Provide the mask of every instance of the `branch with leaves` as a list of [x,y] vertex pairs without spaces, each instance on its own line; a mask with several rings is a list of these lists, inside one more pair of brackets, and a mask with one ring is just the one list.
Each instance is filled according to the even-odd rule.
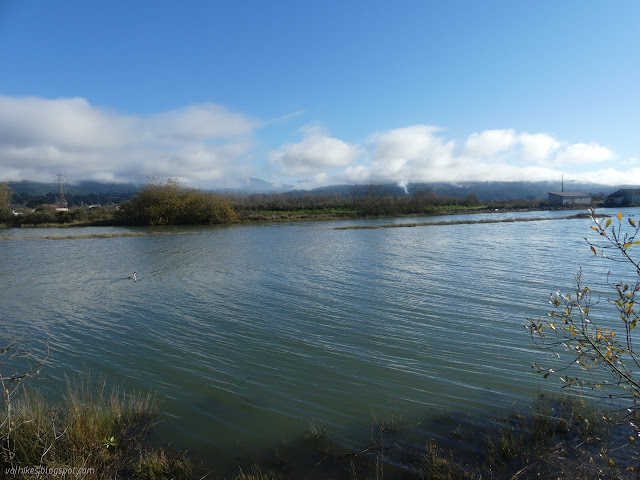
[[[2,397],[3,403],[0,415],[0,451],[2,455],[2,460],[11,464],[14,456],[14,450],[12,444],[12,433],[20,425],[16,425],[13,416],[13,408],[19,389],[27,378],[36,376],[49,356],[48,346],[46,351],[41,357],[37,357],[30,349],[23,346],[16,338],[11,338],[0,351],[0,386],[2,390]],[[15,370],[8,373],[11,369]]]
[[[605,301],[613,307],[612,313],[603,317],[592,313],[593,302],[591,289],[583,284],[582,270],[576,275],[574,289],[569,295],[558,292],[551,295],[549,301],[553,308],[545,318],[529,319],[528,329],[535,345],[539,348],[552,351],[555,356],[565,362],[554,369],[535,363],[532,367],[546,378],[551,374],[561,372],[566,374],[560,377],[567,387],[578,386],[593,389],[609,399],[625,400],[632,410],[637,409],[636,400],[640,395],[640,352],[637,348],[636,328],[639,318],[636,306],[636,296],[640,290],[640,261],[632,256],[632,247],[640,244],[638,237],[640,227],[631,216],[624,222],[622,213],[617,214],[617,220],[598,218],[592,209],[590,216],[594,224],[591,228],[602,237],[602,241],[596,242],[585,239],[594,255],[615,262],[622,262],[632,267],[634,281],[611,281],[611,271],[607,276],[607,284],[611,291],[611,297]],[[573,367],[580,367],[577,373]]]

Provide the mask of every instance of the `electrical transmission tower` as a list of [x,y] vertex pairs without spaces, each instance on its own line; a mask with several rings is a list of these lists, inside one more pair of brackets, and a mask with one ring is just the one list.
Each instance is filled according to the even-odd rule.
[[57,200],[56,204],[60,207],[65,208],[68,206],[66,196],[66,191],[63,174],[59,173],[57,174],[59,191]]

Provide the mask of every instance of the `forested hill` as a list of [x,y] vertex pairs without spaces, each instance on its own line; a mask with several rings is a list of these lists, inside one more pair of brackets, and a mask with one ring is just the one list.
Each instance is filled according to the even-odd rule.
[[[105,183],[90,181],[84,181],[77,184],[65,185],[66,196],[70,205],[120,203],[130,199],[134,192],[140,189],[140,185],[128,184]],[[27,181],[19,182],[6,182],[13,192],[12,203],[28,205],[43,203],[55,203],[59,190],[59,185],[55,183],[43,183]]]
[[[546,200],[550,191],[560,191],[562,187],[560,182],[464,182],[456,183],[434,182],[432,183],[412,183],[402,186],[395,184],[367,185],[335,185],[308,190],[298,190],[290,189],[289,193],[293,195],[313,193],[343,197],[360,197],[372,194],[396,196],[410,195],[426,191],[431,191],[442,196],[460,198],[474,195],[481,201],[538,200]],[[141,186],[130,183],[124,184],[84,181],[77,184],[66,185],[67,198],[71,204],[110,203],[120,203],[129,199]],[[24,182],[7,182],[14,193],[14,203],[25,204],[34,198],[47,199],[53,202],[58,190],[57,183]],[[564,191],[578,191],[598,196],[605,196],[624,186],[611,186],[596,184],[565,182]],[[282,189],[276,187],[265,181],[260,180],[259,185],[253,178],[246,188],[237,190],[213,190],[220,193],[244,194],[263,193],[279,190],[284,193]],[[252,185],[260,188],[251,189]]]
[[[431,191],[441,196],[462,198],[473,194],[481,201],[536,200],[547,200],[549,191],[561,191],[562,187],[561,182],[462,182],[456,183],[434,182],[432,183],[415,183],[407,184],[406,188],[397,184],[387,184],[371,186],[359,185],[337,185],[314,189],[313,192],[343,196],[363,196],[373,192],[394,196],[400,196],[406,193],[413,194],[423,191]],[[605,196],[624,186],[612,186],[588,183],[564,182],[564,191],[578,191],[596,196]]]

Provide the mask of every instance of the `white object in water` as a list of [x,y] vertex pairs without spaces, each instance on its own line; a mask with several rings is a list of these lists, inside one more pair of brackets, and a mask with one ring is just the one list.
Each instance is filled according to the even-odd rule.
[[135,281],[133,282],[137,281],[137,277],[136,272],[134,272],[132,277],[131,278]]

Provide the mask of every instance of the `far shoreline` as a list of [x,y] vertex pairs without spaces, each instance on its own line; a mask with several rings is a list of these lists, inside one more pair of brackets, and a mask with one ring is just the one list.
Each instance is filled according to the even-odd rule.
[[[564,209],[550,209],[504,208],[502,209],[460,209],[430,213],[393,215],[373,215],[308,213],[302,214],[280,214],[276,217],[262,217],[258,219],[241,218],[232,222],[206,225],[202,224],[164,225],[158,227],[181,227],[210,226],[257,225],[273,223],[291,223],[315,221],[358,220],[367,220],[396,219],[424,217],[456,216],[474,214],[493,214],[504,213],[561,211],[574,212],[584,209],[580,208]],[[526,222],[552,220],[586,219],[590,217],[589,213],[584,212],[555,217],[512,218],[496,219],[488,218],[476,220],[460,220],[425,222],[391,223],[377,225],[350,225],[334,227],[334,230],[345,230],[439,226],[469,224],[484,224]],[[194,232],[129,231],[131,232],[67,235],[24,236],[0,235],[0,240],[19,240],[42,239],[55,240],[101,238],[186,235]],[[26,224],[18,226],[1,226],[1,230],[32,228],[47,228],[68,229],[92,227],[121,227],[153,229],[154,226],[127,225],[108,220],[89,222]]]

